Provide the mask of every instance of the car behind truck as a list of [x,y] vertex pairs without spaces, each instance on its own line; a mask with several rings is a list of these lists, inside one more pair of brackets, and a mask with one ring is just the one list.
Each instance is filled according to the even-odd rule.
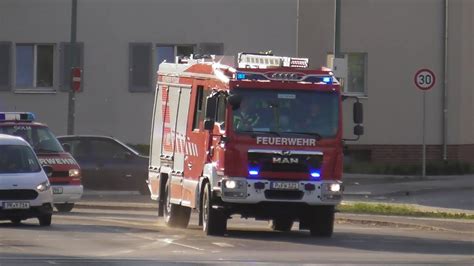
[[[311,235],[330,237],[333,232],[335,206],[342,200],[343,185],[341,180],[343,159],[342,118],[341,104],[345,96],[341,95],[340,85],[329,68],[308,69],[308,59],[256,54],[240,53],[238,57],[238,68],[217,63],[213,60],[192,58],[181,64],[161,63],[158,72],[152,126],[148,185],[153,199],[158,201],[158,214],[165,217],[166,224],[175,227],[187,227],[192,209],[199,211],[199,223],[207,235],[221,235],[225,233],[228,219],[231,215],[238,214],[245,218],[269,220],[274,230],[290,231],[295,221],[299,221],[300,229],[309,230]],[[362,135],[362,105],[357,101],[354,106],[355,135]]]

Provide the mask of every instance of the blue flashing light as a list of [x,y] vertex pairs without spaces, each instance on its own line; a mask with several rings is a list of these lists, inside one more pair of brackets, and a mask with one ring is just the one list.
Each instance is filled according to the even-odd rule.
[[34,113],[28,112],[3,112],[1,113],[0,114],[0,121],[26,121],[28,122],[35,121],[36,118]]
[[237,73],[236,74],[236,79],[239,80],[246,79],[246,74],[244,73],[239,72]]
[[331,84],[332,82],[332,78],[330,77],[323,77],[323,82],[327,84]]
[[250,176],[258,176],[259,172],[259,169],[256,167],[249,167],[249,168],[248,172]]
[[311,171],[310,175],[312,176],[310,177],[316,178],[320,178],[321,176],[321,175],[320,171],[316,170],[312,170],[314,171]]

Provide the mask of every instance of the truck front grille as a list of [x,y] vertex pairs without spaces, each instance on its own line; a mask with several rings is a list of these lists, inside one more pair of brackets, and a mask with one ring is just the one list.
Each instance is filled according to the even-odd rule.
[[303,197],[304,193],[303,191],[294,191],[276,190],[267,190],[264,192],[265,194],[266,199],[281,200],[299,200]]
[[32,200],[37,198],[38,194],[35,190],[29,190],[18,189],[14,190],[0,190],[0,200]]

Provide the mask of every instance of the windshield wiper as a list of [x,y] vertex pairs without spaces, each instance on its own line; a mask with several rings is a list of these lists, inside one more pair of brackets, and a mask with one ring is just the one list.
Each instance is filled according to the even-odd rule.
[[[249,133],[266,134],[270,134],[278,136],[280,136],[280,133],[275,131],[258,131],[248,130],[245,130],[241,131],[236,131],[240,133],[242,132],[245,133]],[[250,135],[253,137],[255,137],[255,134]]]
[[316,141],[317,139],[318,141],[322,139],[322,137],[319,133],[315,132],[284,132],[286,133],[295,134],[308,135],[316,137]]

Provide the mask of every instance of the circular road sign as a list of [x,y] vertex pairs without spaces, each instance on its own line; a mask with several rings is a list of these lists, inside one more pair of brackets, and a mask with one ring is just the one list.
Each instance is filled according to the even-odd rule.
[[416,72],[416,73],[414,77],[414,81],[416,86],[421,90],[429,90],[435,85],[436,79],[435,74],[429,69],[421,69]]

